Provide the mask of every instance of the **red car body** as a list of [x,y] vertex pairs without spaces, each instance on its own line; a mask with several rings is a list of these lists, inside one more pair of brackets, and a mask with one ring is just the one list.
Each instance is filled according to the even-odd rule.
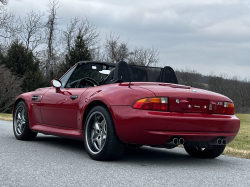
[[[187,142],[211,142],[220,137],[225,138],[228,144],[234,139],[238,132],[240,127],[240,120],[234,115],[229,115],[223,114],[223,107],[220,103],[233,101],[228,98],[220,94],[187,86],[177,84],[153,82],[123,82],[117,83],[85,88],[62,88],[58,91],[53,87],[41,88],[31,92],[20,95],[16,100],[14,106],[21,100],[25,101],[28,110],[29,124],[31,130],[37,132],[47,134],[82,140],[84,136],[83,130],[88,111],[94,106],[101,104],[108,108],[113,119],[116,132],[120,140],[125,143],[134,144],[157,146],[165,145],[172,137],[182,137]],[[168,97],[168,111],[143,110],[134,108],[134,103],[143,98],[154,98],[156,97]],[[71,95],[78,95],[77,99],[70,99]],[[210,103],[213,108],[209,109],[203,107],[203,105],[209,106]],[[188,108],[189,105],[202,107],[196,107]],[[31,98],[36,96],[36,100]]]
[[[83,139],[83,135],[84,113],[87,107],[94,102],[103,102],[109,109],[113,118],[115,126],[118,136],[123,142],[147,145],[164,145],[169,139],[169,138],[176,135],[181,136],[187,141],[212,141],[214,138],[222,136],[226,138],[227,142],[230,143],[238,133],[240,126],[240,120],[234,115],[215,114],[192,112],[189,113],[176,111],[174,109],[176,103],[170,100],[169,104],[170,112],[160,111],[141,110],[135,109],[132,106],[135,101],[143,97],[147,97],[166,96],[174,100],[177,98],[192,98],[201,99],[205,98],[215,102],[227,101],[232,102],[229,98],[212,92],[199,89],[195,89],[198,93],[190,91],[194,88],[185,86],[159,83],[149,83],[133,82],[129,88],[127,83],[119,83],[88,88],[63,88],[59,93],[52,87],[38,89],[33,92],[25,93],[19,96],[16,101],[24,100],[28,108],[30,125],[30,128],[34,131],[71,138],[79,139]],[[80,95],[80,98],[74,100],[70,99],[70,95]],[[31,97],[35,95],[40,96],[39,100],[33,101]]]

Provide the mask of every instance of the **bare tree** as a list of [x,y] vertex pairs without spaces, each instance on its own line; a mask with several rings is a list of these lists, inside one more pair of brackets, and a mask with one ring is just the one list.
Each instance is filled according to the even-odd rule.
[[134,64],[144,66],[151,66],[156,65],[159,61],[159,54],[158,50],[153,47],[149,48],[140,47],[136,47],[134,50],[130,50],[128,44],[128,42],[125,42],[120,39],[120,36],[113,33],[110,33],[109,37],[106,37],[106,42],[104,46],[104,53],[103,57],[106,61],[110,61],[114,63],[116,63],[120,61],[125,61],[129,63],[130,64]]
[[67,28],[64,32],[63,30],[62,42],[63,40],[65,47],[66,45],[66,50],[68,53],[71,49],[74,42],[74,40],[79,32],[82,33],[83,39],[85,43],[88,48],[95,48],[94,46],[99,42],[98,38],[99,36],[99,32],[98,32],[96,27],[90,22],[88,18],[86,18],[82,20],[79,19],[79,17],[76,17],[69,22],[71,23],[68,23]]
[[8,1],[9,0],[0,0],[0,3],[2,3],[2,5],[7,5]]
[[67,24],[67,27],[65,31],[63,31],[63,33],[62,40],[64,45],[65,43],[66,49],[66,50],[68,53],[71,49],[73,41],[75,37],[75,33],[76,31],[77,25],[79,22],[79,18],[77,17],[73,18],[75,19],[71,19],[70,23]]
[[56,75],[55,71],[57,70],[58,59],[57,58],[57,52],[58,54],[56,35],[58,34],[57,23],[58,18],[57,15],[57,11],[59,7],[59,5],[57,1],[56,0],[52,0],[48,6],[49,8],[49,13],[48,20],[45,26],[45,32],[46,36],[45,40],[47,47],[40,53],[41,63],[42,71],[46,77],[50,78],[48,79],[53,79]]
[[134,51],[131,51],[129,56],[128,61],[130,64],[134,64],[144,66],[155,66],[159,61],[159,54],[158,50],[153,47],[149,48],[140,47],[136,47]]
[[99,41],[98,39],[99,35],[99,31],[97,30],[96,26],[95,26],[90,22],[88,18],[84,18],[86,19],[81,20],[79,25],[78,26],[78,31],[81,31],[85,43],[88,48],[94,47]]
[[6,39],[10,38],[10,37],[15,35],[15,31],[18,30],[16,23],[16,19],[15,14],[7,11],[6,6],[8,2],[7,0],[0,0],[0,38],[2,38]]
[[1,87],[0,92],[0,112],[5,112],[13,103],[16,97],[21,93],[21,89],[20,85],[22,84],[22,79],[21,79],[18,77],[11,74],[10,70],[4,67],[4,65],[0,65],[0,83]]
[[106,61],[110,61],[114,63],[116,63],[120,61],[126,61],[129,56],[128,42],[125,42],[120,40],[120,36],[113,33],[110,33],[109,37],[106,37],[105,50],[104,52],[106,53],[104,58],[106,58]]
[[29,48],[29,50],[34,51],[39,45],[43,43],[45,38],[44,34],[43,29],[45,26],[42,19],[43,15],[44,14],[38,13],[33,12],[35,11],[31,11],[31,12],[27,14],[27,16],[23,19],[22,20],[19,16],[19,20],[21,27],[21,32],[19,32],[19,35],[21,39],[24,43],[26,47],[27,51]]
[[94,61],[107,61],[107,58],[106,60],[105,55],[102,49],[102,46],[99,45],[94,48],[89,49],[91,54],[91,59]]

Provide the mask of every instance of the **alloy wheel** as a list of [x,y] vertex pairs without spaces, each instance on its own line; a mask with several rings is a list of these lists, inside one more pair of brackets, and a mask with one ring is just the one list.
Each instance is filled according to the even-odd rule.
[[100,152],[103,148],[106,142],[107,134],[107,125],[106,120],[104,116],[101,112],[97,111],[96,111],[92,113],[88,119],[85,134],[86,141],[88,148],[92,154],[96,154]]
[[20,136],[23,132],[25,127],[26,122],[25,117],[25,108],[23,106],[19,106],[19,107],[16,111],[14,119],[14,127],[16,134]]

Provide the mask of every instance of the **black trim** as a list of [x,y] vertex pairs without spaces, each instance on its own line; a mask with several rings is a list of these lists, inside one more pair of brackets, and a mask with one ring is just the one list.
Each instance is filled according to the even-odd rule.
[[105,62],[91,61],[82,61],[78,62],[79,65],[88,64],[101,64],[106,65],[110,67],[114,67],[117,65],[115,63]]
[[70,71],[73,69],[73,70],[66,81],[65,85],[62,85],[61,88],[65,88],[66,84],[67,86],[68,81],[72,74],[75,70],[78,65],[79,64],[76,64],[66,72],[59,80],[62,81],[60,80],[64,78],[62,77],[65,77],[68,73]]

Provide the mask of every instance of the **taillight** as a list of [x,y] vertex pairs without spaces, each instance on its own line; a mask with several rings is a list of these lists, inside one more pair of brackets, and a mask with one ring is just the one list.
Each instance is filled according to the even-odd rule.
[[233,115],[235,112],[235,108],[233,103],[229,102],[224,102],[223,112],[221,113],[226,114]]
[[157,97],[155,98],[145,98],[138,100],[133,104],[133,108],[137,109],[152,110],[164,111],[168,111],[168,98],[166,97]]

